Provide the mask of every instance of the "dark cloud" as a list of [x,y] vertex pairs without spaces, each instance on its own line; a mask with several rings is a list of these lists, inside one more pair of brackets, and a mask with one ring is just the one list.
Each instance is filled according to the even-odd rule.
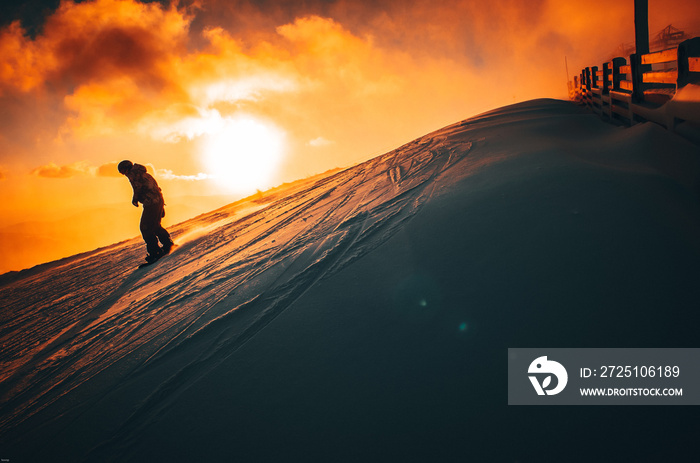
[[[34,38],[43,32],[44,26],[46,19],[56,12],[62,0],[23,0],[21,1],[6,1],[0,2],[0,27],[4,27],[15,21],[19,21],[30,37]],[[168,0],[143,0],[142,3],[159,3],[165,8],[172,2]],[[73,0],[73,3],[78,4],[88,2],[93,0]],[[195,0],[188,0],[180,3],[194,3]]]
[[45,21],[47,17],[54,13],[60,4],[60,0],[27,0],[23,1],[8,1],[0,2],[0,27],[4,27],[15,21],[20,21],[23,26],[30,36],[34,37],[41,32]]
[[162,8],[159,2],[151,4],[128,0],[97,0],[90,2],[77,3],[66,1],[44,22],[40,36],[32,36],[20,21],[15,21],[0,30],[0,51],[9,67],[0,71],[0,92],[7,93],[12,88],[27,91],[42,87],[58,93],[70,93],[77,87],[83,84],[108,80],[125,76],[150,91],[157,91],[171,84],[162,64],[172,56],[183,52],[188,41],[188,29],[190,17],[183,11],[174,7]]
[[61,64],[59,68],[47,76],[47,80],[61,82],[70,88],[86,82],[99,81],[121,75],[127,75],[136,80],[139,84],[154,88],[161,88],[167,85],[167,79],[158,72],[156,66],[160,58],[164,55],[162,46],[154,35],[148,31],[138,28],[111,27],[94,32],[90,31],[61,40],[56,46],[56,56]]
[[138,4],[129,2],[136,12],[125,14],[114,6],[114,11],[101,11],[97,8],[81,15],[73,15],[68,8],[51,18],[46,25],[46,36],[51,39],[57,67],[47,75],[47,80],[61,82],[70,88],[88,82],[112,79],[121,75],[128,76],[139,85],[158,90],[168,85],[168,78],[158,66],[168,57],[183,50],[187,39],[187,20],[173,10],[163,10],[159,8],[144,10],[138,21],[133,16],[138,13]]

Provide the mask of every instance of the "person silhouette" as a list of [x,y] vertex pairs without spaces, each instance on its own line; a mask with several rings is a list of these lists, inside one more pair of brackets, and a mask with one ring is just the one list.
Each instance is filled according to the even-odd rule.
[[[147,171],[145,166],[138,164],[134,164],[127,159],[118,164],[118,172],[127,177],[133,189],[132,204],[137,207],[139,202],[143,204],[143,211],[140,222],[140,230],[147,247],[146,261],[151,264],[170,251],[174,243],[166,229],[162,227],[161,220],[165,215],[165,204],[162,192],[156,181]],[[162,246],[159,245],[159,240]]]

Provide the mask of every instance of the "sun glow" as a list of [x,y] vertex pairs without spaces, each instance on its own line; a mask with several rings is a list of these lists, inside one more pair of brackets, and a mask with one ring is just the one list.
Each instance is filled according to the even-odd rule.
[[272,186],[271,182],[284,154],[285,140],[284,133],[273,125],[251,117],[225,118],[220,129],[207,135],[202,146],[203,154],[203,160],[211,178],[221,186],[232,192],[243,193],[252,192],[256,189],[264,189]]

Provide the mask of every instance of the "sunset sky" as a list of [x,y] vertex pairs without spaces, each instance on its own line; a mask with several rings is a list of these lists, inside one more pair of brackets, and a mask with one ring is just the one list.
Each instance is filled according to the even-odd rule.
[[[298,1],[188,0],[172,3],[129,0],[53,1],[32,0],[5,6],[0,11],[0,229],[22,222],[56,220],[106,205],[123,203],[127,215],[131,196],[130,184],[115,169],[122,158],[150,165],[170,206],[183,196],[228,194],[235,198],[336,167],[356,164],[446,125],[507,104],[542,97],[567,98],[565,56],[571,76],[614,55],[621,44],[633,42],[633,0],[576,2],[555,0],[371,1]],[[698,1],[649,1],[651,35],[669,24],[697,32],[700,7]]]

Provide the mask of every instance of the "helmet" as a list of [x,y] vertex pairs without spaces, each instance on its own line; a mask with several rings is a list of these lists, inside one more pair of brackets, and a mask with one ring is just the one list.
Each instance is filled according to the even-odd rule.
[[132,162],[128,160],[123,160],[125,161],[121,161],[118,165],[118,170],[121,174],[125,174],[133,167],[133,163]]

